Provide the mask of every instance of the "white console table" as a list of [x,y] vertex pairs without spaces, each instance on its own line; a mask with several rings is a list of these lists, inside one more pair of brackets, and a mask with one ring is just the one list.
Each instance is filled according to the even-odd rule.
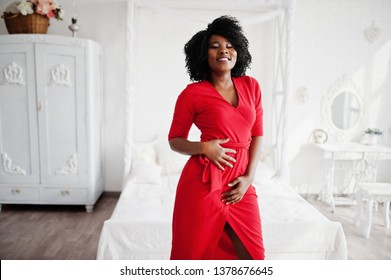
[[318,199],[328,202],[332,208],[332,212],[335,212],[335,205],[347,204],[346,200],[339,201],[334,198],[334,182],[336,161],[341,160],[349,160],[354,161],[353,170],[351,172],[352,179],[367,182],[376,182],[377,164],[378,160],[382,160],[391,159],[391,148],[383,146],[373,146],[352,142],[335,143],[313,144],[317,147],[323,150],[323,155],[324,159],[329,161],[329,165],[325,170],[324,182]]

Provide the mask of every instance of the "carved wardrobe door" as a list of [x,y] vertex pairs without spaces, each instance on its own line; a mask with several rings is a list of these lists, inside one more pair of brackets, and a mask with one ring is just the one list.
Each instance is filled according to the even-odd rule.
[[[14,197],[23,197],[15,195],[23,193],[20,187],[20,183],[30,183],[35,184],[39,183],[40,178],[39,173],[39,162],[35,159],[39,158],[38,141],[37,112],[36,104],[34,46],[31,44],[5,44],[0,46],[0,153],[0,182],[7,184],[7,188],[1,188],[0,192],[4,192]],[[29,193],[29,199],[34,200],[39,200],[39,190],[31,188],[26,189],[24,193]]]
[[41,184],[57,184],[61,185],[82,184],[87,181],[86,158],[86,99],[85,92],[84,49],[70,46],[60,46],[45,44],[36,44],[36,53],[37,97],[38,109],[39,144],[40,150]]

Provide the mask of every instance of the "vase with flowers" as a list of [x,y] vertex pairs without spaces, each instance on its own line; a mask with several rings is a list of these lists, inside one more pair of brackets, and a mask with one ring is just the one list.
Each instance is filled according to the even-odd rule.
[[54,18],[58,20],[63,20],[65,13],[61,6],[55,0],[18,0],[20,1],[15,1],[8,5],[2,16],[4,20],[9,34],[24,33],[35,33],[46,34],[48,29],[50,19]]
[[367,128],[369,129],[365,130],[365,135],[366,133],[368,142],[367,140],[368,145],[376,145],[379,137],[383,135],[383,131],[379,130],[381,129],[373,128]]

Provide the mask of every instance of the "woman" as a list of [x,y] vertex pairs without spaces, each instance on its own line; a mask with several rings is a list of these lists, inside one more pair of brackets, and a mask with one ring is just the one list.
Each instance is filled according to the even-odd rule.
[[[252,184],[260,154],[261,139],[263,134],[261,96],[260,88],[256,80],[244,75],[251,62],[251,56],[248,50],[248,42],[244,35],[241,27],[236,19],[228,16],[222,16],[208,25],[207,29],[194,35],[185,46],[186,64],[191,79],[196,82],[189,84],[178,97],[168,138],[172,150],[184,154],[191,155],[182,172],[177,189],[173,217],[173,230],[171,259],[264,259],[264,251],[259,211],[256,192]],[[193,123],[201,130],[201,142],[192,142],[186,139]]]

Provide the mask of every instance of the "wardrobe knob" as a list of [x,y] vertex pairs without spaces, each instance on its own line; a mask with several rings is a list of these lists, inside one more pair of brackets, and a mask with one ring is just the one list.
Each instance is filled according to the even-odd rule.
[[21,189],[19,188],[13,188],[11,191],[12,194],[20,194],[21,193]]
[[70,191],[68,190],[62,190],[61,193],[62,196],[66,196],[70,195]]

